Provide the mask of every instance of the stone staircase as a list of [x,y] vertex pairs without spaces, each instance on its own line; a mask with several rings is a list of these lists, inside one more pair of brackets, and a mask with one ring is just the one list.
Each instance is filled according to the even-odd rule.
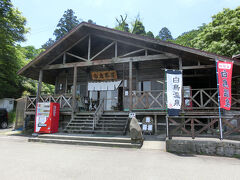
[[94,113],[79,113],[75,114],[74,119],[71,120],[68,124],[65,129],[65,132],[69,133],[86,134],[106,134],[119,135],[123,135],[126,133],[128,121],[128,113],[104,112],[100,117],[98,121],[93,126],[94,120]]
[[106,136],[92,135],[86,135],[66,134],[61,134],[57,133],[55,134],[48,134],[38,135],[38,137],[32,137],[27,140],[30,142],[34,142],[51,143],[62,144],[81,145],[92,146],[111,147],[130,148],[141,148],[142,144],[138,143],[132,143],[130,138],[123,136],[110,136],[104,135]]

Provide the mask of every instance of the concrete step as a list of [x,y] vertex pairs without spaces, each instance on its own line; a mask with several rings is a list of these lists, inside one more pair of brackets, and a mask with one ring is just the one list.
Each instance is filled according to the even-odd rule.
[[80,140],[76,140],[60,139],[56,139],[38,138],[29,138],[28,141],[31,142],[37,142],[50,143],[63,144],[80,145],[93,146],[110,147],[130,148],[139,148],[142,146],[139,144],[124,143],[110,142],[92,141]]
[[93,120],[85,120],[79,119],[75,119],[71,121],[74,122],[93,122]]
[[116,116],[118,117],[110,116],[101,116],[101,118],[109,119],[113,118],[111,119],[126,119],[127,121],[128,117],[120,117]]
[[109,142],[126,143],[131,143],[131,138],[125,137],[98,137],[90,136],[74,135],[61,135],[49,134],[45,134],[43,135],[39,135],[38,138],[53,139],[63,139],[72,140],[89,141],[94,141]]
[[107,119],[101,118],[97,121],[99,121],[112,122],[110,121],[115,122],[127,122],[127,120],[121,119]]
[[[123,134],[124,127],[103,127],[105,128],[99,127],[95,127],[95,130],[93,131],[109,131],[109,130],[113,131],[117,130],[115,131],[121,131]],[[90,126],[69,126],[68,125],[67,130],[91,130],[92,132],[92,127]]]
[[106,127],[111,126],[125,126],[125,123],[108,123],[104,122],[106,123],[97,123],[97,126],[102,126]]
[[89,133],[94,134],[92,133],[97,134],[105,134],[118,135],[122,135],[123,133],[123,131],[119,131],[115,130],[114,131],[106,130],[100,130],[84,129],[77,129],[79,130],[75,129],[67,129],[67,132],[74,133],[79,133],[77,134],[85,133],[85,134]]
[[74,119],[85,120],[92,120],[94,118],[92,117],[74,117]]
[[73,122],[69,123],[69,125],[93,125],[93,123],[91,122]]

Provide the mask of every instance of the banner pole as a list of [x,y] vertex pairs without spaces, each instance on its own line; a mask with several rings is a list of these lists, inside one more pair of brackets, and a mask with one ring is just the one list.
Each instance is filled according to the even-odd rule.
[[218,97],[218,101],[219,109],[218,107],[219,111],[219,122],[220,136],[220,140],[223,140],[222,123],[221,112],[220,104],[220,100],[219,87],[218,75],[217,64],[218,60],[216,60],[216,70],[217,84]]
[[168,117],[167,104],[167,87],[166,72],[166,68],[165,70],[164,77],[165,81],[164,85],[165,83],[164,88],[165,94],[164,95],[166,98],[165,98],[166,112],[166,118],[165,116],[166,120],[166,138],[170,139],[169,138],[169,126]]

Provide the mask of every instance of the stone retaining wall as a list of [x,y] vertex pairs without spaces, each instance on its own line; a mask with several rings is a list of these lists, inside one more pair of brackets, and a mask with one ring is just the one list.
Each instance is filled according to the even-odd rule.
[[234,141],[227,141],[223,140],[223,141],[218,140],[214,141],[202,140],[183,140],[175,139],[177,140],[171,139],[173,140],[166,140],[166,150],[169,152],[183,154],[196,154],[209,155],[213,155],[231,157],[235,157],[240,158],[240,142]]

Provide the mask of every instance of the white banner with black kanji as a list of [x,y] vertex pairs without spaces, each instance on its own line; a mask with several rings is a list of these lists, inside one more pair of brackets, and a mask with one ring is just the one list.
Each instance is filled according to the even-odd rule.
[[166,74],[167,88],[167,108],[170,109],[181,109],[182,99],[182,71],[176,70],[166,70]]

